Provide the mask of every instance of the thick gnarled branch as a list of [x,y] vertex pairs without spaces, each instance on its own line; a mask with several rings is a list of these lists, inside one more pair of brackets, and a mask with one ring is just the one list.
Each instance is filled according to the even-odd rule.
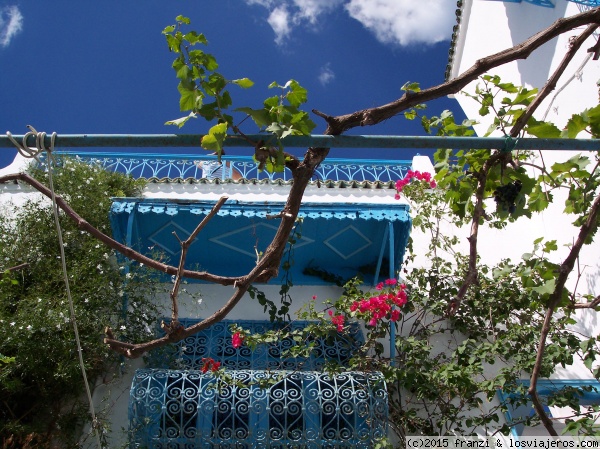
[[586,12],[566,18],[560,19],[546,29],[537,33],[522,43],[508,49],[478,60],[473,66],[457,77],[439,85],[416,92],[406,93],[399,99],[384,105],[354,112],[350,114],[332,116],[316,110],[312,111],[327,122],[326,135],[338,135],[350,129],[361,126],[369,126],[378,124],[397,115],[403,111],[422,103],[445,96],[455,94],[482,75],[494,68],[519,59],[525,59],[538,48],[555,37],[579,27],[592,24],[600,24],[600,7]]
[[281,221],[273,240],[266,249],[263,256],[246,276],[241,277],[234,285],[236,290],[226,304],[206,319],[187,328],[177,327],[176,331],[154,340],[136,345],[116,340],[109,328],[104,341],[109,347],[128,358],[137,358],[146,352],[181,340],[213,325],[225,318],[239,302],[252,284],[256,282],[266,282],[277,275],[282,256],[288,239],[293,228],[300,209],[302,197],[307,186],[311,179],[315,169],[326,157],[329,150],[325,148],[310,148],[307,152],[303,162],[299,164],[293,172],[293,183],[288,198],[281,215]]

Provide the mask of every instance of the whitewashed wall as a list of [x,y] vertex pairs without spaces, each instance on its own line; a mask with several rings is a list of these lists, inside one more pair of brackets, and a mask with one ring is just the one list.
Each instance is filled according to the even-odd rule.
[[[563,0],[555,0],[556,8],[546,8],[523,2],[519,3],[479,0],[465,0],[451,76],[456,77],[472,66],[478,59],[518,44],[560,18],[579,13],[581,8],[577,4]],[[481,230],[479,240],[483,262],[495,262],[503,258],[515,259],[532,250],[531,242],[536,238],[543,237],[547,240],[557,240],[560,249],[553,258],[558,264],[564,259],[579,230],[571,225],[573,217],[562,213],[566,192],[555,195],[555,203],[545,212],[534,217],[530,220],[524,219],[502,231],[486,229]],[[589,39],[567,68],[556,89],[545,101],[535,114],[536,119],[552,121],[560,128],[564,127],[571,115],[597,105],[599,96],[597,82],[600,78],[600,63],[589,59],[586,50],[595,44],[597,36]],[[583,27],[554,39],[541,47],[529,58],[494,69],[489,73],[499,75],[503,82],[511,82],[518,85],[541,88],[551,75],[562,59],[569,46],[569,38],[581,34]],[[577,289],[577,293],[589,293],[595,296],[600,295],[600,242],[596,236],[596,242],[583,248],[580,259],[581,275]],[[467,117],[481,121],[475,128],[479,135],[484,135],[493,119],[489,117],[479,117],[477,103],[463,94],[455,96]],[[597,313],[586,311],[579,313],[579,322],[573,329],[584,336],[599,335],[600,325]],[[554,378],[570,379],[591,378],[591,373],[577,359],[574,365],[565,369],[559,368]],[[543,151],[541,156],[548,167],[556,161],[568,159],[577,153],[565,151]],[[577,281],[577,272],[569,278],[568,287],[573,288]],[[476,81],[464,90],[474,94]],[[593,162],[595,155],[587,154]],[[582,133],[579,138],[587,137]],[[534,432],[543,432],[538,428]]]

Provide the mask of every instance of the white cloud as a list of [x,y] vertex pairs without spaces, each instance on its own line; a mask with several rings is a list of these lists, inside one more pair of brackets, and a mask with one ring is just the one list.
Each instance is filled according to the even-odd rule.
[[335,79],[335,74],[331,68],[329,62],[320,69],[320,72],[318,78],[319,82],[324,86],[328,84]]
[[306,19],[313,25],[317,23],[318,18],[323,14],[331,11],[341,4],[343,0],[292,0],[297,9],[295,16],[296,21],[300,21],[297,19]]
[[331,11],[343,3],[344,0],[244,0],[249,5],[258,5],[264,7],[270,12],[267,21],[275,33],[275,42],[280,45],[284,43],[286,39],[295,27],[308,23],[312,26],[317,25],[320,18],[325,14]]
[[433,44],[450,38],[455,20],[454,10],[457,4],[452,0],[244,0],[249,5],[263,6],[269,13],[267,21],[275,33],[275,42],[281,46],[296,27],[307,25],[318,27],[324,16],[343,5],[345,11],[376,36],[379,41],[385,44],[406,46],[418,43]]
[[387,44],[395,44],[405,46],[419,42],[430,44],[449,39],[451,35],[455,17],[453,13],[456,7],[454,1],[444,0],[351,0],[345,7],[351,17],[357,20],[373,33],[380,42]]
[[7,47],[15,36],[22,30],[23,22],[23,17],[17,6],[6,6],[0,9],[0,46]]
[[276,43],[281,44],[285,39],[291,30],[290,25],[290,18],[287,10],[285,6],[279,6],[272,10],[267,20],[269,24],[272,28],[275,33],[276,37]]

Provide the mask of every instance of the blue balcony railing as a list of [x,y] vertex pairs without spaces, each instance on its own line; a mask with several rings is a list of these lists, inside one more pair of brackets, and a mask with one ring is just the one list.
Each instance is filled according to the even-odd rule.
[[[201,155],[143,154],[126,154],[98,152],[80,152],[64,151],[56,154],[70,156],[91,164],[96,164],[107,170],[127,174],[137,178],[143,178],[151,180],[227,179],[268,180],[272,181],[279,180],[286,182],[292,179],[291,172],[287,169],[281,173],[270,173],[259,170],[258,165],[251,157],[239,156],[226,156],[220,165],[215,156]],[[313,182],[322,181],[393,182],[404,177],[411,166],[410,161],[386,160],[357,160],[329,158],[318,167],[313,178]]]

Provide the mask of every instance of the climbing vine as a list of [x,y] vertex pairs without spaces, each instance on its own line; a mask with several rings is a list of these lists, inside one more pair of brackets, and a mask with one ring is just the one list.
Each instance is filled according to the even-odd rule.
[[[0,261],[4,270],[0,279],[0,405],[0,441],[3,448],[32,447],[46,447],[51,440],[70,448],[75,446],[75,439],[88,419],[89,407],[84,392],[59,258],[58,242],[49,201],[33,198],[17,209],[6,203],[0,214]],[[81,231],[63,215],[61,222],[74,305],[89,379],[93,382],[100,380],[108,382],[121,361],[98,337],[107,323],[118,329],[123,336],[134,341],[143,341],[151,336],[148,326],[155,323],[158,312],[152,300],[161,289],[146,270],[117,256],[94,238]],[[64,159],[55,168],[54,181],[57,192],[66,198],[95,226],[105,232],[109,231],[108,213],[112,196],[136,196],[143,184],[139,181],[70,159]],[[47,181],[47,174],[40,168],[32,168],[30,174],[41,181]],[[122,309],[127,301],[129,310],[126,315]]]

